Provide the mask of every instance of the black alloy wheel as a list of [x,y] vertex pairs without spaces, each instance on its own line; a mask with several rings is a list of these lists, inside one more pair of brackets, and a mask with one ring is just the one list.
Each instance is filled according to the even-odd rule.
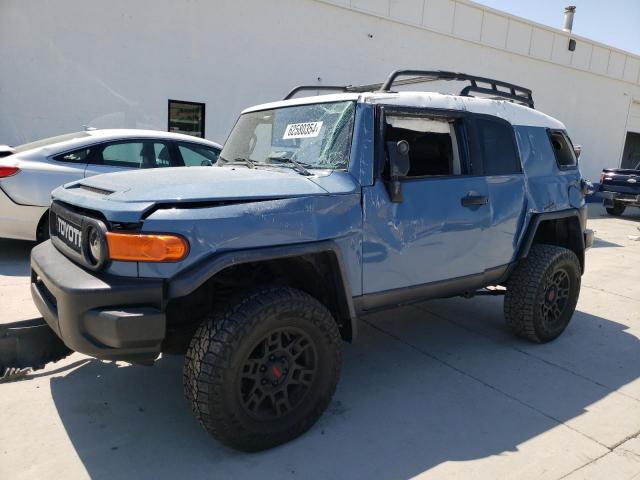
[[305,432],[317,421],[329,404],[337,386],[341,364],[341,340],[337,323],[327,308],[316,299],[303,291],[288,287],[265,287],[219,303],[195,332],[185,358],[183,381],[185,394],[197,419],[208,432],[224,443],[239,450],[256,451],[273,447],[289,441]]
[[566,329],[573,315],[579,296],[582,269],[578,258],[574,252],[566,248],[554,245],[534,244],[526,258],[522,259],[511,274],[507,282],[507,289],[504,300],[504,311],[506,324],[516,335],[534,342],[542,343],[554,340]]
[[277,419],[287,414],[299,405],[310,391],[317,372],[318,357],[314,340],[301,329],[293,327],[275,329],[260,340],[244,363],[240,376],[241,380],[238,384],[241,402],[247,414],[260,421]]

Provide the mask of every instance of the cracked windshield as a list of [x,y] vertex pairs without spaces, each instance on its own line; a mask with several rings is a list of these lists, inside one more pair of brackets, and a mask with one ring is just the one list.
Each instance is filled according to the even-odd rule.
[[280,166],[291,168],[302,174],[309,174],[307,169],[347,169],[349,159],[355,111],[355,102],[347,102],[322,103],[251,112],[242,115],[233,129],[221,154],[219,164],[245,164],[250,168],[260,165]]

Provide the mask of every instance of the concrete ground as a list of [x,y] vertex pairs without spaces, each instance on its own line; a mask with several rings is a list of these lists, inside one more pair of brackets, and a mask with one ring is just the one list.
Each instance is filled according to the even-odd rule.
[[[299,478],[308,479],[351,478],[482,478],[611,479],[640,478],[640,243],[627,237],[640,234],[640,210],[636,209],[618,219],[605,216],[599,206],[591,205],[590,225],[596,232],[596,245],[589,251],[579,304],[569,328],[556,342],[537,346],[511,337],[502,324],[502,298],[447,299],[383,312],[363,319],[357,344],[345,345],[343,376],[330,408],[310,432],[290,444],[262,453],[249,455],[227,449],[208,436],[193,419],[182,395],[180,357],[163,358],[152,368],[102,362],[76,354],[16,382],[0,385],[0,479],[81,478]],[[28,295],[28,244],[0,241],[0,301],[5,323],[37,315]]]

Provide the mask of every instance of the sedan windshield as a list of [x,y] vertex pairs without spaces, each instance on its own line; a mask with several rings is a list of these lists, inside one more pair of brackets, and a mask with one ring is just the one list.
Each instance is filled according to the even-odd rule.
[[303,173],[310,168],[333,169],[347,169],[349,160],[356,102],[346,101],[295,106],[252,112],[241,115],[229,137],[220,155],[219,166],[228,163],[243,163],[252,168],[258,165],[269,165],[289,167]]

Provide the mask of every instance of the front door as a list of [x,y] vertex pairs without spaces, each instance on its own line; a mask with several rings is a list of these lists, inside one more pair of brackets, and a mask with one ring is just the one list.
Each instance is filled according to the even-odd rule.
[[381,173],[373,186],[363,188],[364,228],[363,259],[363,293],[368,294],[453,279],[483,272],[487,267],[487,233],[491,220],[488,185],[486,179],[471,162],[468,144],[468,120],[463,117],[448,117],[444,113],[421,111],[387,111],[383,114],[384,130],[384,145],[406,139],[409,143],[410,171],[401,181],[403,199],[399,204],[391,202],[385,186],[385,172]]
[[463,202],[482,202],[488,195],[486,182],[483,177],[451,177],[436,179],[415,179],[402,182],[404,201],[396,204],[389,202],[388,195],[382,181],[364,190],[364,220],[365,228],[363,248],[363,293],[372,293],[445,280],[483,272],[485,268],[483,250],[487,248],[484,235],[490,221],[488,205],[475,205],[463,206]]

